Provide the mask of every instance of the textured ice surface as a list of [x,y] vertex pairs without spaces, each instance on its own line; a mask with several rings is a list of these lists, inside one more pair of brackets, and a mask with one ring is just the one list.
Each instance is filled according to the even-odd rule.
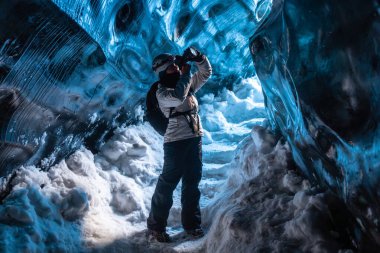
[[[97,1],[57,0],[52,0],[56,5],[79,24],[102,48],[106,55],[130,81],[140,83],[151,83],[153,75],[149,71],[153,57],[164,51],[180,54],[188,45],[194,45],[207,54],[212,62],[214,71],[221,79],[230,75],[245,76],[253,73],[248,44],[248,39],[259,21],[255,13],[261,3],[270,1],[257,1],[225,2],[216,0],[202,1],[164,1],[158,0],[154,1],[104,0]],[[259,15],[265,15],[265,11]]]
[[230,90],[244,78],[254,77],[254,72],[249,47],[249,38],[257,25],[268,12],[271,1],[241,1],[230,3],[215,0],[211,1],[153,1],[105,0],[99,1],[19,0],[17,1],[1,1],[0,6],[0,103],[2,110],[0,118],[0,139],[2,143],[0,149],[0,175],[5,175],[22,164],[36,165],[43,168],[47,168],[73,152],[83,144],[93,152],[97,152],[102,144],[111,136],[114,129],[124,124],[135,123],[141,114],[146,92],[156,78],[151,70],[151,60],[160,53],[167,52],[180,55],[187,46],[194,45],[209,57],[213,67],[213,77],[201,91],[200,95],[211,93],[216,95],[225,88]]
[[358,217],[358,227],[365,226],[364,230],[380,243],[378,218],[380,214],[379,197],[380,170],[379,163],[379,80],[380,66],[379,62],[380,30],[379,1],[347,1],[343,4],[328,0],[318,1],[278,0],[273,2],[272,12],[254,33],[250,45],[256,70],[266,97],[266,104],[273,127],[278,129],[288,140],[292,149],[294,159],[303,171],[312,181],[329,187],[343,198]]

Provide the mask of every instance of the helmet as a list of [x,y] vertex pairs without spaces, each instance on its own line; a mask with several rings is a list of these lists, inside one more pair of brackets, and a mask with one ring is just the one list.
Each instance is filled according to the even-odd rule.
[[165,53],[157,56],[153,59],[152,66],[153,71],[155,72],[157,76],[159,76],[160,72],[165,71],[167,68],[168,67],[175,62],[175,56],[172,55],[167,53]]

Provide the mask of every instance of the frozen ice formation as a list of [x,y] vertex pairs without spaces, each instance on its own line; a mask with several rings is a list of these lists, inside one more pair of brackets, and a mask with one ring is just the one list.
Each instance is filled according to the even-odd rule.
[[82,1],[40,0],[19,0],[0,2],[0,105],[2,109],[0,116],[1,141],[0,152],[0,175],[5,176],[22,164],[33,165],[46,168],[58,162],[76,150],[83,144],[93,152],[98,152],[101,145],[112,136],[113,130],[120,126],[134,123],[141,119],[146,91],[156,78],[151,70],[151,60],[160,53],[167,52],[180,55],[187,46],[194,45],[207,55],[212,63],[215,75],[202,90],[201,95],[209,93],[216,95],[225,88],[230,90],[243,79],[252,77],[254,73],[248,39],[259,22],[268,13],[268,1],[239,1],[235,3],[229,3],[222,1],[172,1],[86,0]]
[[[149,1],[111,0],[19,0],[0,2],[0,175],[2,184],[10,177],[14,188],[8,194],[0,208],[1,233],[7,238],[19,238],[18,250],[72,251],[82,245],[77,239],[82,237],[88,246],[106,243],[133,231],[133,225],[123,229],[119,224],[137,224],[146,218],[153,177],[157,177],[162,155],[156,145],[160,142],[148,126],[130,127],[128,135],[120,130],[143,120],[145,93],[155,78],[149,66],[153,57],[162,52],[180,53],[192,44],[208,55],[214,70],[213,77],[198,95],[202,104],[201,114],[206,130],[204,139],[207,176],[221,175],[231,168],[228,164],[240,139],[249,134],[251,128],[263,120],[265,103],[270,122],[276,136],[257,134],[257,128],[244,143],[233,163],[237,168],[227,181],[226,193],[206,210],[223,227],[223,233],[219,233],[217,222],[212,225],[205,246],[209,251],[224,249],[236,244],[237,237],[248,241],[242,251],[261,245],[249,245],[249,234],[253,234],[277,249],[327,250],[326,244],[332,244],[330,250],[366,249],[366,240],[379,242],[379,116],[379,0],[348,0],[343,4],[330,0],[256,0],[250,1],[190,0],[186,1],[164,0]],[[331,192],[343,198],[351,213],[343,212],[349,223],[345,228],[352,232],[347,234],[327,225],[315,230],[315,216],[327,223],[337,220],[325,215],[338,206],[345,207]],[[313,186],[309,187],[298,174],[281,169],[287,167],[280,158],[290,150],[297,165]],[[212,199],[220,182],[207,182],[203,194]],[[266,212],[265,208],[281,209],[285,206],[284,216]],[[281,133],[290,145],[273,144]],[[274,183],[276,188],[258,184],[259,179]],[[6,250],[14,245],[11,239],[0,245]],[[168,222],[178,223],[177,208]],[[316,185],[330,188],[317,193],[313,190]],[[313,234],[318,234],[319,241],[308,240]],[[273,243],[271,235],[280,237],[280,242]],[[257,77],[261,82],[265,98],[261,94]],[[257,224],[245,222],[249,215]],[[262,191],[273,195],[272,199],[262,195]],[[257,196],[249,197],[247,191],[254,193],[256,188]],[[236,210],[236,203],[242,203],[242,210]],[[77,221],[85,222],[82,228],[77,227]],[[258,201],[260,196],[266,201],[262,206]],[[110,219],[103,219],[104,214],[112,214]],[[215,210],[222,205],[230,209]],[[291,238],[289,245],[281,241]],[[278,224],[272,234],[267,233]],[[262,213],[253,213],[255,208]]]
[[347,1],[343,4],[328,0],[319,1],[275,0],[270,14],[257,29],[250,40],[250,46],[256,71],[261,82],[271,123],[277,129],[286,137],[291,147],[295,161],[312,182],[327,186],[344,199],[358,219],[358,224],[380,244],[379,222],[378,218],[380,214],[379,196],[380,171],[378,154],[380,145],[379,120],[380,28],[379,1]]

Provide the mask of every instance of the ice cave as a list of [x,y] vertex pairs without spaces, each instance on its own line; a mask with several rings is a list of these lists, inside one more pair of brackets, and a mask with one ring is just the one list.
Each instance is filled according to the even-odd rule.
[[[0,252],[206,252],[211,253],[250,252],[380,252],[380,126],[380,0],[347,0],[343,2],[328,0],[236,0],[0,0],[0,237]],[[157,78],[152,69],[152,59],[162,53],[181,55],[191,45],[207,57],[212,67],[212,75],[196,94],[204,133],[202,138],[203,162],[200,206],[205,234],[202,238],[188,238],[181,224],[181,182],[175,190],[166,230],[172,239],[169,243],[149,241],[146,234],[152,196],[164,163],[164,139],[146,119],[146,94]],[[192,62],[190,76],[197,70]]]

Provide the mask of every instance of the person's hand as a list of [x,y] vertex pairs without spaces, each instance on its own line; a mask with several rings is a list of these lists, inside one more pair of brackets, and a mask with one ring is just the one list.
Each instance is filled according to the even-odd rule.
[[184,52],[183,56],[187,61],[191,61],[200,62],[204,59],[203,56],[203,54],[199,52],[196,48],[192,47],[188,47]]
[[189,64],[185,63],[181,68],[181,70],[182,74],[186,74],[190,72],[191,66]]

